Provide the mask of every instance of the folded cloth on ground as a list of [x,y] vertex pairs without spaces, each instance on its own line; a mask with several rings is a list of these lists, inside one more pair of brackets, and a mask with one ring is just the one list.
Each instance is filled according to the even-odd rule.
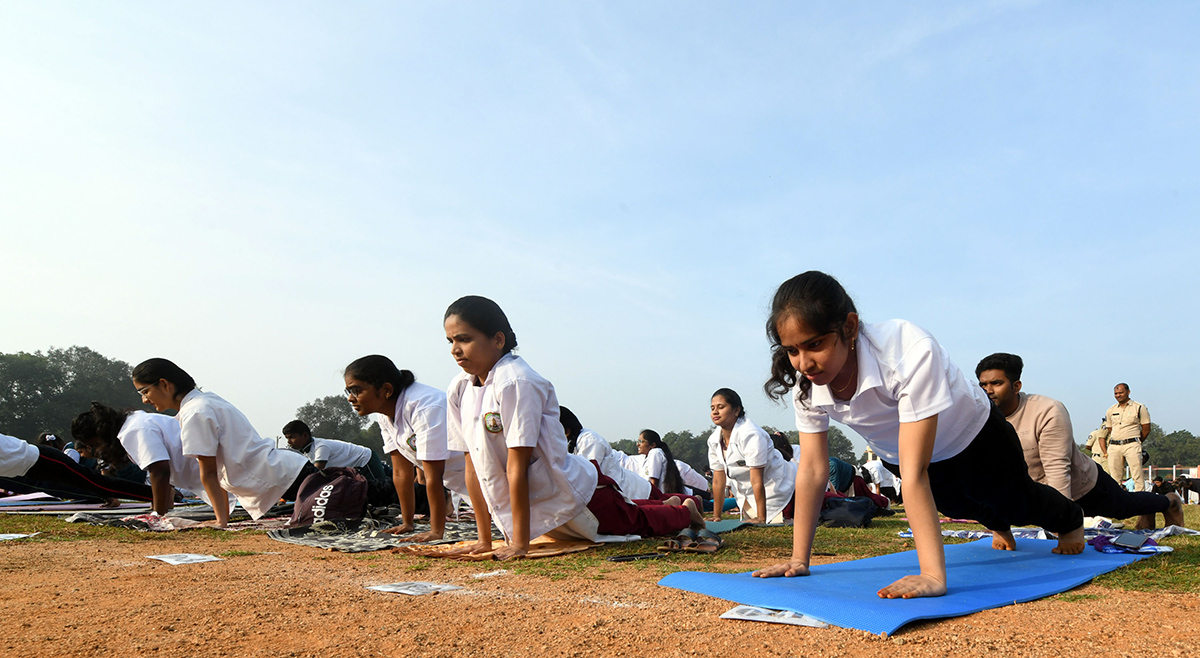
[[[282,542],[350,553],[386,550],[415,544],[404,537],[429,530],[428,524],[417,524],[417,528],[411,535],[393,535],[382,531],[397,524],[393,521],[369,519],[324,521],[308,526],[271,530],[266,534],[270,538]],[[477,534],[475,522],[447,521],[443,539],[428,544],[453,543],[468,540],[475,541]],[[493,526],[493,538],[503,538]]]
[[[456,561],[475,561],[492,560],[495,549],[508,545],[502,540],[493,540],[493,551],[467,555],[449,555],[449,551],[474,544],[474,541],[465,541],[450,545],[431,546],[427,545],[411,545],[395,548],[391,552],[427,557],[448,559]],[[586,540],[561,540],[542,536],[531,541],[529,549],[524,558],[533,559],[558,556],[582,551],[602,545]]]
[[[1166,537],[1176,535],[1200,535],[1200,531],[1172,525],[1161,529],[1133,530],[1125,530],[1109,527],[1084,528],[1085,539],[1090,539],[1101,536],[1115,537],[1125,532],[1131,532],[1144,535],[1153,540],[1158,541]],[[985,530],[944,530],[940,533],[944,537],[971,539],[991,538],[992,532]],[[1042,528],[1012,528],[1013,538],[1024,539],[1048,539],[1049,535]],[[899,537],[911,538],[913,530],[909,529],[898,533]]]

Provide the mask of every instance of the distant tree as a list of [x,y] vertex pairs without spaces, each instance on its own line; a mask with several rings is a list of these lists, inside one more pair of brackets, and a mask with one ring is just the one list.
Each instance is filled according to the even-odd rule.
[[708,455],[707,440],[713,428],[709,429],[699,434],[695,434],[688,430],[667,432],[662,439],[669,447],[674,458],[689,464],[700,473],[704,473],[708,468]]
[[636,455],[638,453],[635,441],[630,439],[621,439],[611,444],[612,448],[628,455]]
[[295,415],[308,425],[314,437],[339,440],[369,447],[378,454],[383,455],[383,443],[380,429],[377,423],[372,423],[367,427],[368,421],[356,413],[344,395],[333,395],[317,399],[298,408]]
[[840,429],[831,425],[828,432],[829,455],[851,464],[856,464],[860,463],[855,457],[853,445]]
[[1175,465],[1195,466],[1200,464],[1200,439],[1187,430],[1178,430],[1168,434],[1164,435],[1154,441],[1148,441],[1145,448],[1150,455],[1152,464],[1163,467],[1169,467]]
[[91,401],[98,401],[115,408],[142,408],[141,402],[130,380],[131,366],[126,362],[109,359],[86,347],[74,346],[66,349],[56,348],[44,352],[0,354],[0,431],[32,441],[43,431],[50,431],[70,440],[69,427],[72,419],[89,408]]

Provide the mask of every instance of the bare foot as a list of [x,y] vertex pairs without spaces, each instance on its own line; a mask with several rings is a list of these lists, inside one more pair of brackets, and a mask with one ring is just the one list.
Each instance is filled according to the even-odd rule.
[[688,509],[690,516],[690,522],[689,527],[694,530],[698,530],[706,528],[706,523],[704,518],[696,506],[694,500],[690,498],[683,501],[683,506]]
[[1052,551],[1052,553],[1066,555],[1073,555],[1082,553],[1086,545],[1083,527],[1081,527],[1066,533],[1060,533],[1058,540],[1058,544]]
[[1135,528],[1137,530],[1155,529],[1156,521],[1155,514],[1144,514],[1138,516]]
[[492,551],[491,543],[477,542],[473,544],[448,550],[445,554],[450,556],[459,555],[467,555],[472,554],[487,553]]
[[381,532],[388,534],[400,535],[410,533],[415,531],[415,526],[409,522],[408,524],[404,524],[385,529]]
[[993,530],[993,537],[992,548],[996,550],[1000,550],[1017,551],[1016,542],[1011,530],[1001,531]]
[[664,500],[663,504],[669,505],[673,505],[677,506],[682,504],[682,500],[678,495],[672,496]]
[[1165,526],[1175,525],[1184,528],[1183,501],[1180,495],[1175,492],[1171,492],[1166,495],[1170,502],[1170,507],[1163,513]]
[[937,579],[923,574],[906,576],[879,591],[877,596],[890,599],[901,598],[934,597],[944,595],[947,589],[945,584]]
[[105,498],[103,503],[99,506],[102,508],[116,508],[120,506],[120,501],[116,498]]

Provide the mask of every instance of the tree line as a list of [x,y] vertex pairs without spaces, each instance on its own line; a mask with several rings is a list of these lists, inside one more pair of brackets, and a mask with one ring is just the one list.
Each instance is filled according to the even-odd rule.
[[[115,408],[144,408],[130,380],[131,366],[123,361],[110,359],[87,347],[75,346],[35,352],[0,353],[0,432],[32,441],[43,431],[69,438],[70,424],[74,417],[88,409],[92,401],[98,401]],[[382,455],[383,443],[379,425],[355,414],[345,397],[339,394],[318,398],[299,407],[294,416],[307,423],[315,436],[346,441],[366,446]],[[1200,438],[1185,429],[1167,433],[1153,422],[1145,446],[1152,464],[1160,467],[1200,465]],[[675,456],[702,473],[708,469],[707,440],[714,426],[702,431],[676,430],[661,435]],[[852,464],[862,464],[864,456],[855,456],[852,444],[838,428],[831,426],[829,434],[829,454]],[[614,448],[629,454],[636,454],[636,443],[630,439],[611,441]],[[794,445],[798,439],[798,433],[794,430],[785,433]],[[775,428],[764,426],[767,432],[775,432]]]

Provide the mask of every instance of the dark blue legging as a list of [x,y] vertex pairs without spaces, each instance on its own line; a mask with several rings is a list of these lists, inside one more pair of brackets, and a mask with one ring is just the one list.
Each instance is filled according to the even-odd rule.
[[0,487],[20,493],[46,492],[64,498],[121,498],[148,501],[153,501],[151,486],[145,484],[102,475],[90,469],[81,466],[63,452],[46,446],[39,446],[39,458],[24,476],[11,478],[0,478]]

